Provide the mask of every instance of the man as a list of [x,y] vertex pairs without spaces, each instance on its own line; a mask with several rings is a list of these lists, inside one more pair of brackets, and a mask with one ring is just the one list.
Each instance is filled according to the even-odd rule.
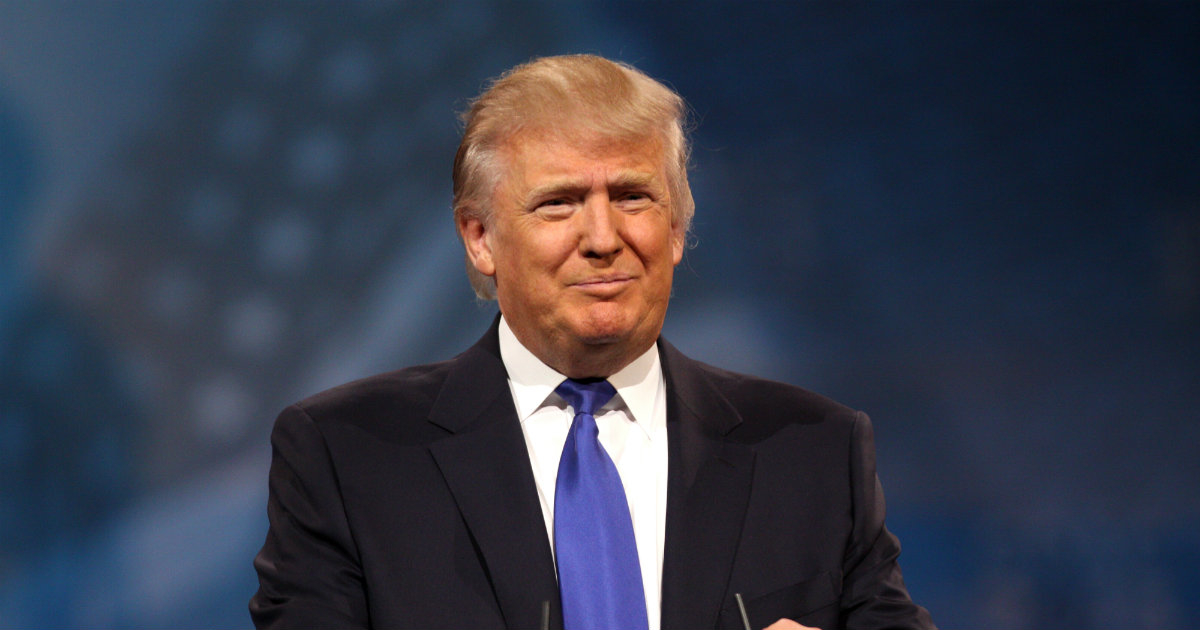
[[477,344],[451,361],[375,376],[316,395],[283,411],[274,429],[267,540],[256,562],[261,584],[249,607],[259,627],[568,627],[675,628],[752,627],[933,627],[928,614],[909,600],[896,560],[900,547],[884,526],[884,501],[875,474],[871,427],[865,415],[798,388],[719,370],[690,360],[659,337],[694,207],[687,183],[683,101],[672,91],[633,68],[588,55],[541,58],[502,75],[470,108],[454,169],[454,211],[476,293],[498,300],[501,316]]

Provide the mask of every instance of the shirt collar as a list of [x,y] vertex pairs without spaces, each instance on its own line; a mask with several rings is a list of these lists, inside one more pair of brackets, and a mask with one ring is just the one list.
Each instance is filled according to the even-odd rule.
[[[499,326],[500,355],[507,372],[519,418],[522,422],[546,403],[555,389],[566,377],[541,361],[518,340],[502,315]],[[607,379],[615,388],[626,409],[637,425],[649,432],[655,417],[654,411],[657,397],[662,389],[662,373],[657,343],[625,367]],[[604,407],[610,408],[615,404],[611,402]]]

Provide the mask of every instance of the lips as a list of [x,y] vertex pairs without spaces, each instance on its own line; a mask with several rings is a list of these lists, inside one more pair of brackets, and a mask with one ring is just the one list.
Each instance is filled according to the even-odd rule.
[[625,274],[610,274],[612,275],[599,276],[575,282],[575,286],[598,285],[609,284],[622,282],[632,280],[632,276]]
[[610,274],[612,275],[597,276],[574,282],[571,286],[586,293],[597,295],[610,295],[618,293],[634,280],[633,276],[625,274]]

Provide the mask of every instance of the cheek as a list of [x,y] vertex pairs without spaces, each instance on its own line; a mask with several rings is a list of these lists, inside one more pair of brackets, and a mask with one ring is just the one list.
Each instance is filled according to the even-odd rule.
[[544,275],[557,273],[562,267],[570,261],[576,248],[566,225],[553,224],[545,226],[524,237],[516,246],[519,252],[520,264],[524,265],[530,272]]
[[643,245],[639,249],[642,258],[646,267],[658,270],[667,270],[667,274],[678,263],[682,254],[682,247],[678,240],[671,234],[659,229],[645,235],[639,242]]
[[503,270],[502,274],[514,282],[530,288],[552,282],[566,258],[558,249],[551,248],[546,240],[528,242],[509,242],[500,256],[498,266]]

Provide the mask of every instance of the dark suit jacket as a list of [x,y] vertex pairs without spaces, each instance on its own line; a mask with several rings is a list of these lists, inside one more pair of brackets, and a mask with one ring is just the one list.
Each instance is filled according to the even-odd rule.
[[[543,602],[550,602],[552,627],[562,625],[553,559],[531,469],[493,326],[479,343],[452,360],[371,377],[318,394],[282,411],[273,430],[268,537],[255,562],[261,586],[249,606],[258,627],[539,628]],[[723,371],[688,359],[662,339],[658,340],[668,395],[669,481],[661,617],[663,628],[742,628],[733,594],[742,593],[752,625],[758,629],[784,616],[822,629],[933,627],[927,612],[910,601],[897,564],[898,542],[884,527],[884,501],[875,473],[872,431],[866,415],[792,386]]]

